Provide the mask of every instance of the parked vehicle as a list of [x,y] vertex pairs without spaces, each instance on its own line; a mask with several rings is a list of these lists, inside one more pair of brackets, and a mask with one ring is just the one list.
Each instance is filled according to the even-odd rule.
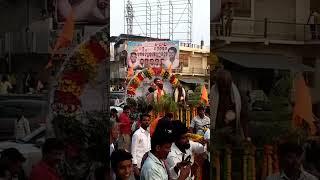
[[114,91],[110,93],[110,104],[111,106],[115,106],[115,100],[118,99],[119,99],[121,105],[122,101],[123,103],[125,99],[125,93],[121,91]]
[[110,106],[110,111],[112,109],[116,109],[118,112],[118,116],[121,116],[119,115],[123,112],[123,108],[122,107],[114,106]]
[[10,140],[14,139],[14,127],[15,121],[19,118],[19,114],[22,109],[24,117],[28,119],[30,124],[31,132],[41,126],[39,125],[45,123],[48,111],[48,104],[47,100],[44,100],[40,98],[35,98],[29,97],[27,98],[19,96],[12,96],[7,98],[1,97],[0,100],[0,141],[6,140]]
[[33,164],[34,165],[41,160],[42,156],[41,147],[42,145],[45,141],[46,127],[41,125],[38,129],[34,130],[31,134],[20,140],[15,141],[11,140],[0,142],[0,151],[1,153],[4,149],[11,148],[15,148],[20,152],[21,152],[26,159],[26,161],[23,165],[24,172],[28,175],[29,175],[32,169]]

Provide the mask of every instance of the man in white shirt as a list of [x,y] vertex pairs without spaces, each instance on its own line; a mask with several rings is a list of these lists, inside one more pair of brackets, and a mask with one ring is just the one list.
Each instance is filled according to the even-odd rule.
[[31,131],[28,119],[25,118],[23,114],[24,114],[24,110],[22,108],[19,113],[19,117],[17,121],[15,123],[15,136],[17,140],[19,140],[25,137],[30,134],[31,134]]
[[9,89],[10,90],[13,88],[10,82],[9,81],[7,76],[5,75],[4,74],[0,82],[0,93],[1,95],[5,94],[5,95],[9,93]]
[[139,64],[139,62],[137,60],[137,54],[135,52],[131,52],[130,57],[128,61],[128,66],[134,68],[132,69],[136,69]]
[[207,129],[207,130],[204,135],[204,139],[206,143],[205,148],[205,152],[206,150],[208,157],[209,162],[210,160],[210,148],[209,150],[210,142],[210,129]]
[[202,136],[203,136],[208,127],[209,129],[210,127],[210,118],[205,115],[205,111],[204,107],[200,106],[197,109],[197,113],[198,115],[192,119],[190,126],[190,132],[198,134]]
[[[191,168],[193,172],[195,172],[200,169],[201,166],[202,168],[202,164],[197,164],[197,162],[195,162],[195,154],[199,155],[204,153],[204,146],[201,144],[196,142],[190,141],[187,135],[188,131],[187,127],[183,124],[182,123],[182,122],[178,120],[173,122],[175,142],[172,144],[171,151],[168,156],[168,160],[167,158],[169,168],[170,176],[171,179],[175,180],[179,178],[181,166],[188,164],[192,165]],[[186,179],[188,180],[192,180],[194,179],[194,175],[191,171]]]
[[119,128],[118,124],[115,120],[111,120],[110,123],[110,137],[109,135],[110,141],[109,139],[110,143],[110,157],[112,153],[112,152],[116,150],[115,145],[115,144],[119,137]]
[[[171,150],[171,146],[173,141],[172,130],[167,128],[161,128],[163,129],[156,130],[154,135],[152,136],[151,141],[151,150],[148,154],[148,156],[142,167],[140,180],[167,180],[169,179],[168,170],[167,166],[164,161],[166,160],[168,155]],[[185,165],[178,168],[180,168],[180,173],[179,180],[184,180],[189,174],[191,170],[191,166],[189,165]]]
[[177,69],[179,66],[179,58],[180,57],[176,58],[177,50],[175,47],[171,47],[168,49],[168,53],[169,59],[167,59],[164,63],[164,64],[166,68],[170,68],[170,65],[172,69]]
[[[114,120],[110,120],[110,134],[109,136],[110,140],[109,138],[110,146],[110,158],[112,154],[112,153],[118,149],[116,148],[115,144],[119,137],[119,127],[116,121]],[[113,172],[111,168],[110,174],[113,179],[115,179],[115,175],[114,170]]]
[[151,150],[151,142],[150,131],[149,133],[148,128],[150,125],[150,116],[147,114],[142,114],[140,118],[140,128],[133,134],[132,139],[131,151],[133,158],[133,162],[134,174],[136,178],[136,179],[140,179],[140,175],[141,163],[143,157],[145,153]]
[[302,157],[303,151],[302,147],[297,144],[291,143],[282,143],[284,144],[280,144],[278,148],[279,154],[280,169],[280,173],[275,174],[270,176],[265,179],[267,180],[317,180],[319,179],[303,170],[302,165]]

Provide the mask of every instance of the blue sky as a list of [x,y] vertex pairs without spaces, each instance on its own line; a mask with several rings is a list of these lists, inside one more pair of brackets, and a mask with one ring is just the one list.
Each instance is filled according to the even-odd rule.
[[[200,40],[204,40],[206,46],[209,46],[210,42],[210,0],[193,0],[193,17],[192,34],[193,44],[200,44]],[[110,24],[111,36],[116,36],[120,34],[125,33],[124,24],[124,1],[128,0],[110,0],[110,16],[111,16],[110,20]],[[186,27],[185,23],[179,25],[175,27],[175,32],[184,32]],[[136,25],[134,28],[134,34],[142,34],[145,27],[140,28]],[[177,34],[174,38],[175,40],[184,39],[186,38],[186,34]],[[141,12],[137,12],[136,11],[136,15],[143,15],[140,13],[145,13],[139,10],[144,10],[144,7],[137,7],[133,10],[140,11]],[[134,25],[136,21],[137,22],[145,22],[145,17],[140,16],[140,20],[138,16],[134,21]],[[145,0],[130,0],[134,4],[141,3],[145,3]],[[183,5],[176,5],[176,7],[183,8],[176,13],[182,13],[185,6]],[[176,15],[179,16],[174,18],[183,20],[187,17],[179,17],[182,15]],[[167,17],[163,16],[163,21],[167,20]],[[149,0],[150,3],[157,1],[155,0]],[[177,0],[172,0],[174,4],[177,3]],[[168,0],[161,0],[161,3]],[[162,31],[166,31],[163,27]],[[163,37],[166,38],[168,37]]]

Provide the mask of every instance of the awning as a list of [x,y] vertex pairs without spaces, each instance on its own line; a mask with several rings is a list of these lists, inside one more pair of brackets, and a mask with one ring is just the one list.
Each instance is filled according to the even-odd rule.
[[250,68],[267,69],[289,70],[314,71],[314,68],[301,64],[294,62],[289,60],[289,58],[281,55],[261,54],[247,53],[219,52],[221,53],[217,53],[217,56],[236,64],[238,64],[244,67]]
[[197,78],[193,78],[181,77],[183,78],[179,78],[179,80],[185,83],[192,84],[208,84],[203,80],[205,79]]

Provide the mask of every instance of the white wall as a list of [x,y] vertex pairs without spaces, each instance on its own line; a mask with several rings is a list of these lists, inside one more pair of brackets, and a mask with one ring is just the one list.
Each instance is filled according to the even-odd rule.
[[[266,18],[270,21],[274,21],[289,22],[294,23],[296,18],[296,0],[256,0],[255,3],[255,12],[254,16],[256,20],[263,20]],[[276,37],[280,39],[294,38],[295,36],[295,25],[291,25],[279,23],[274,23],[272,24],[268,24],[268,30],[269,36]],[[262,22],[256,22],[255,25],[255,32],[260,34],[264,32],[264,23]]]

